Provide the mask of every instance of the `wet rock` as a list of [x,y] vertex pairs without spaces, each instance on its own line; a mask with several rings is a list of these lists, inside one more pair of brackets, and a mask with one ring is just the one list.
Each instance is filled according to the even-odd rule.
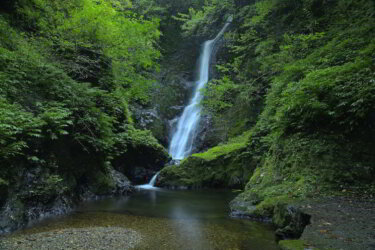
[[178,114],[182,113],[185,107],[184,105],[174,105],[176,106],[171,106],[169,109],[169,110]]
[[[115,169],[120,172],[127,176],[134,184],[144,184],[146,180],[148,180],[166,164],[170,159],[168,153],[164,147],[159,144],[156,140],[147,133],[143,132],[136,132],[139,133],[135,135],[136,140],[128,145],[127,151],[123,154],[118,156],[111,162]],[[142,142],[147,141],[147,144]]]
[[212,125],[212,120],[210,116],[208,115],[202,115],[195,135],[194,136],[194,141],[193,146],[192,153],[196,153],[204,151],[213,146],[207,139],[207,138],[211,131]]
[[133,172],[132,177],[133,182],[137,184],[145,184],[149,182],[154,174],[156,174],[157,170],[142,168],[144,167],[136,167]]
[[286,238],[299,238],[302,234],[305,228],[310,222],[310,218],[311,216],[307,214],[302,212],[302,211],[299,207],[292,205],[279,204],[274,207],[272,220],[274,224],[278,226],[278,228],[276,231],[276,235],[281,238],[285,239]]
[[7,201],[0,212],[0,234],[8,233],[17,229],[23,225],[24,223],[24,206],[22,202],[15,198],[12,198]]
[[[81,201],[97,199],[104,197],[115,195],[125,195],[133,191],[134,189],[129,180],[121,173],[108,166],[107,174],[99,173],[107,180],[110,185],[104,186],[102,182],[99,182],[95,179],[90,182],[83,182],[75,185],[71,184],[69,185],[67,181],[62,179],[57,175],[48,174],[48,171],[42,172],[39,167],[29,170],[22,174],[18,185],[14,187],[5,203],[0,209],[0,234],[8,233],[18,229],[41,219],[55,216],[65,214],[73,210],[76,205]],[[98,193],[98,186],[106,191]]]
[[231,210],[230,214],[232,217],[251,218],[255,216],[252,216],[256,208],[256,207],[252,201],[246,201],[238,199],[235,199],[230,202],[230,208]]
[[260,216],[260,215],[256,213],[256,206],[259,202],[259,200],[257,197],[253,196],[249,198],[242,195],[240,195],[230,202],[230,216],[236,218],[250,219],[253,220],[265,222],[269,223],[272,222],[272,218],[268,216]]
[[133,109],[133,113],[134,117],[137,122],[138,127],[142,128],[143,129],[148,129],[156,120],[160,119],[160,117],[156,108],[156,107],[149,109],[144,109],[140,107],[138,107]]
[[114,180],[115,184],[115,188],[112,190],[112,194],[117,195],[122,195],[127,194],[134,191],[134,188],[129,180],[125,175],[118,171],[111,168],[110,171],[110,177]]

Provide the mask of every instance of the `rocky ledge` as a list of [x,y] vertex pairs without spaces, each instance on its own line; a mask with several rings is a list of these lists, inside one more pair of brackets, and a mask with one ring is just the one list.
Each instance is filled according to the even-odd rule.
[[44,183],[36,174],[32,175],[30,171],[24,174],[30,178],[25,178],[19,187],[11,192],[5,203],[0,209],[0,235],[14,231],[27,225],[37,220],[64,214],[70,212],[80,201],[93,200],[104,197],[120,195],[127,195],[135,190],[126,176],[112,168],[108,168],[106,174],[101,174],[97,181],[90,184],[87,183],[75,186],[61,185],[52,186],[52,184],[41,189],[40,185]]
[[325,197],[295,201],[291,203],[280,202],[275,205],[273,205],[267,216],[262,215],[257,207],[250,201],[244,200],[242,195],[231,202],[232,216],[271,222],[277,227],[276,234],[282,239],[279,243],[282,250],[327,249],[340,249],[344,250],[371,249],[375,249],[375,201],[372,195],[359,198],[360,196],[351,197],[346,195],[340,196],[336,195]]

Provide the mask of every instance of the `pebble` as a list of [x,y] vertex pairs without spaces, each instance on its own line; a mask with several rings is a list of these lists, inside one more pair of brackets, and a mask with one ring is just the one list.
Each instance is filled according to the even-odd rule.
[[119,227],[90,227],[88,228],[76,228],[60,230],[52,232],[46,232],[33,234],[26,237],[19,236],[2,239],[0,243],[0,249],[8,250],[15,249],[19,250],[38,249],[42,250],[53,249],[59,250],[66,249],[130,249],[136,247],[140,242],[142,237],[136,231]]

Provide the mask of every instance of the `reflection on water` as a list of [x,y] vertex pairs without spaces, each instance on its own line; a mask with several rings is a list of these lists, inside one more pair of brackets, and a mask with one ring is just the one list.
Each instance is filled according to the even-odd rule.
[[173,191],[159,189],[155,190],[141,190],[130,197],[114,198],[91,202],[83,203],[75,213],[56,219],[44,221],[33,227],[19,232],[25,234],[74,227],[107,226],[121,226],[133,229],[142,234],[143,238],[142,245],[136,249],[240,249],[278,249],[271,226],[245,220],[232,219],[228,216],[229,210],[228,203],[234,197],[233,193],[226,191]]

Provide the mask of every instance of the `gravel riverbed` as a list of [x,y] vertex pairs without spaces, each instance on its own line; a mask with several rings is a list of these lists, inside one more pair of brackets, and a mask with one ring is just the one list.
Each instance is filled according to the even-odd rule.
[[32,249],[80,249],[128,249],[136,247],[141,240],[140,234],[133,230],[119,227],[91,227],[89,228],[77,228],[58,230],[27,235],[23,235],[1,239],[0,240],[0,249],[8,250],[13,249],[21,250]]

